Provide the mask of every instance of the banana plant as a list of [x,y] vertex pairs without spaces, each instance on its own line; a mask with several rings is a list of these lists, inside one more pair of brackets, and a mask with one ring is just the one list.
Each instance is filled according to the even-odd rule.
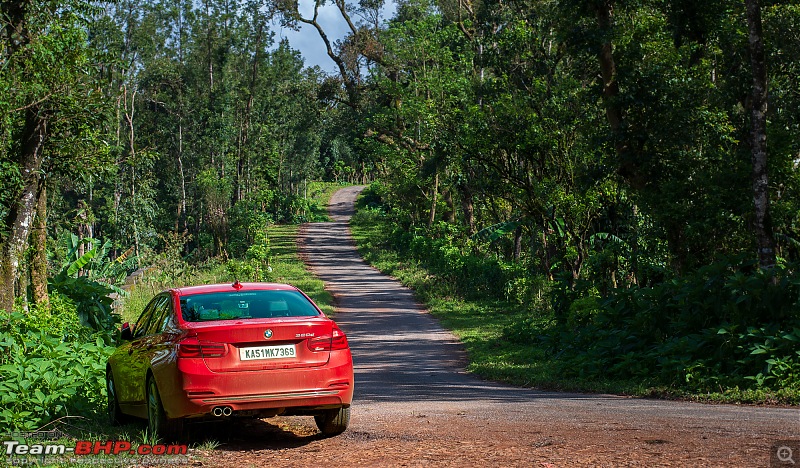
[[[134,248],[130,248],[117,258],[112,260],[109,256],[112,247],[111,240],[104,243],[99,239],[91,238],[81,239],[73,234],[69,234],[64,237],[67,253],[62,264],[62,272],[71,277],[84,276],[91,280],[97,281],[106,284],[120,294],[125,294],[118,286],[123,284],[126,277],[131,268],[135,265],[137,258],[132,255]],[[82,255],[80,249],[84,247]]]
[[507,221],[494,224],[483,229],[474,234],[472,237],[474,239],[493,242],[515,231],[523,222],[522,220],[517,220],[515,221]]
[[72,233],[64,237],[67,253],[58,274],[49,279],[49,289],[61,293],[74,301],[82,324],[97,330],[111,330],[119,320],[112,312],[113,293],[124,296],[128,293],[119,287],[124,281],[130,268],[135,264],[136,257],[131,255],[133,248],[113,260],[109,256],[112,242],[91,238],[81,239]]

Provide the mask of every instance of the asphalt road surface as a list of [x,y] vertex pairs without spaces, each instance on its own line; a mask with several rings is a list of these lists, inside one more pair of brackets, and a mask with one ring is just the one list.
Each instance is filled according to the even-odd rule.
[[[781,462],[775,455],[783,440],[800,440],[800,410],[794,408],[712,405],[614,396],[544,392],[485,381],[464,372],[465,354],[457,340],[446,331],[416,301],[411,291],[364,263],[353,246],[348,227],[359,186],[339,190],[330,201],[331,222],[308,224],[303,228],[300,243],[304,258],[337,300],[336,320],[349,338],[356,368],[355,397],[350,428],[341,436],[325,439],[318,435],[311,418],[276,418],[229,426],[218,449],[201,453],[202,465],[227,466],[315,466],[323,464],[338,466],[766,466],[793,466],[789,461]],[[794,461],[800,462],[800,442],[790,442]]]

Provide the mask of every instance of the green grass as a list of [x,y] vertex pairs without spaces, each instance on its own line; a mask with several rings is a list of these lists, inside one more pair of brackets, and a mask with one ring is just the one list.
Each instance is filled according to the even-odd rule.
[[[241,277],[242,268],[232,268],[237,263],[243,263],[247,260],[236,260],[226,263],[214,258],[200,265],[189,265],[182,261],[160,262],[162,266],[148,269],[136,285],[131,288],[129,296],[122,299],[118,311],[123,322],[134,322],[152,297],[159,292],[169,288],[192,285],[233,282],[236,275],[240,281],[266,281],[292,284],[305,292],[329,317],[334,312],[333,299],[330,293],[324,289],[324,283],[308,271],[298,253],[297,238],[300,225],[271,225],[267,227],[269,256],[269,265],[272,269],[270,273],[253,269],[243,270],[251,273],[251,277]],[[318,219],[323,216],[327,218],[326,208],[333,193],[347,185],[334,182],[310,182],[308,188],[308,195]],[[176,275],[174,271],[181,272]]]
[[409,261],[386,247],[385,239],[391,228],[383,224],[382,217],[368,210],[360,210],[351,222],[351,229],[360,253],[367,262],[415,290],[417,296],[444,327],[452,331],[464,345],[469,357],[468,371],[487,379],[523,386],[548,390],[607,393],[721,403],[774,404],[800,404],[800,394],[795,390],[741,390],[737,388],[722,388],[712,393],[693,393],[684,389],[668,387],[647,381],[566,377],[562,371],[564,364],[533,337],[527,344],[505,339],[503,331],[513,324],[532,318],[532,312],[517,305],[502,301],[480,300],[466,300],[452,295],[445,283],[415,261]]
[[[131,289],[129,295],[120,299],[120,308],[116,311],[124,322],[135,322],[141,312],[154,295],[166,289],[189,285],[234,282],[234,272],[246,271],[233,266],[249,263],[261,267],[261,263],[251,259],[238,259],[224,262],[215,258],[198,265],[189,265],[176,254],[158,256],[153,261],[154,266],[147,271]],[[260,278],[238,278],[242,280],[263,280],[293,284],[308,294],[329,317],[334,312],[332,296],[324,288],[324,283],[308,271],[298,253],[297,237],[300,225],[270,225],[267,229],[270,272],[255,270]],[[152,444],[157,441],[145,432],[143,421],[120,426],[111,426],[103,416],[85,417],[73,416],[48,423],[43,429],[47,430],[57,428],[66,434],[65,438],[49,441],[54,443],[62,443],[69,447],[74,445],[75,440],[105,441],[110,440],[130,441],[134,448],[142,443]],[[93,462],[114,466],[125,466],[157,463],[159,458],[144,459],[138,456],[92,455],[84,460],[74,456],[45,460],[47,466],[83,466],[90,458]],[[318,206],[327,206],[330,196],[343,185],[335,183],[313,183],[309,188]],[[220,444],[214,440],[197,440],[190,443],[190,450],[195,449],[201,451],[213,450]],[[19,463],[42,465],[42,460],[37,457],[24,457]],[[27,442],[42,444],[48,441],[35,439]],[[1,459],[0,466],[5,466],[8,460]],[[181,464],[187,463],[188,459],[182,459]],[[196,451],[193,458],[199,457]],[[71,458],[78,459],[74,463]]]
[[332,195],[341,188],[349,186],[351,184],[335,182],[327,182],[315,181],[308,184],[307,196],[312,202],[312,206],[311,210],[313,215],[313,219],[330,221],[327,211],[327,206]]
[[271,263],[273,276],[272,281],[288,283],[298,287],[314,300],[327,316],[334,312],[332,295],[324,289],[324,282],[313,275],[306,267],[298,253],[297,237],[300,226],[295,225],[270,226],[271,250],[273,254]]
[[[299,255],[296,240],[300,225],[272,225],[268,227],[271,272],[267,276],[267,280],[273,282],[287,283],[298,287],[311,297],[328,316],[334,312],[332,295],[324,289],[324,283],[308,271]],[[190,267],[184,266],[185,274],[179,278],[165,280],[165,275],[157,269],[148,269],[139,282],[131,288],[129,297],[123,299],[119,312],[123,322],[134,322],[152,297],[159,292],[169,288],[192,285],[231,282],[235,281],[234,276],[227,264],[213,259],[205,264]],[[240,281],[252,281],[258,279],[239,277]]]

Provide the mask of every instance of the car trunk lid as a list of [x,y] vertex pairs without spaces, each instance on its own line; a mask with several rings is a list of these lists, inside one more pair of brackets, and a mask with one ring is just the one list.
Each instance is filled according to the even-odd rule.
[[179,345],[187,356],[201,357],[210,371],[222,373],[324,366],[328,362],[330,355],[330,346],[324,347],[324,341],[330,341],[333,329],[333,322],[325,317],[295,317],[295,318],[236,320],[219,321],[212,323],[194,323],[189,326],[189,339]]

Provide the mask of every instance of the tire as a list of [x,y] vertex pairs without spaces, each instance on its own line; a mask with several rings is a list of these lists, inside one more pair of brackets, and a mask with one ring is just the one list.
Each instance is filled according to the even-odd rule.
[[122,413],[117,396],[116,387],[111,370],[108,368],[106,375],[107,405],[107,415],[109,420],[112,425],[119,425],[127,423],[130,420],[127,414]]
[[154,378],[150,376],[147,381],[147,409],[148,433],[159,438],[164,442],[173,442],[181,437],[183,430],[183,419],[179,418],[172,419],[167,417],[161,401],[157,386]]
[[329,437],[338,435],[344,432],[348,427],[350,419],[350,407],[344,407],[338,409],[330,410],[315,416],[316,425],[324,436]]

